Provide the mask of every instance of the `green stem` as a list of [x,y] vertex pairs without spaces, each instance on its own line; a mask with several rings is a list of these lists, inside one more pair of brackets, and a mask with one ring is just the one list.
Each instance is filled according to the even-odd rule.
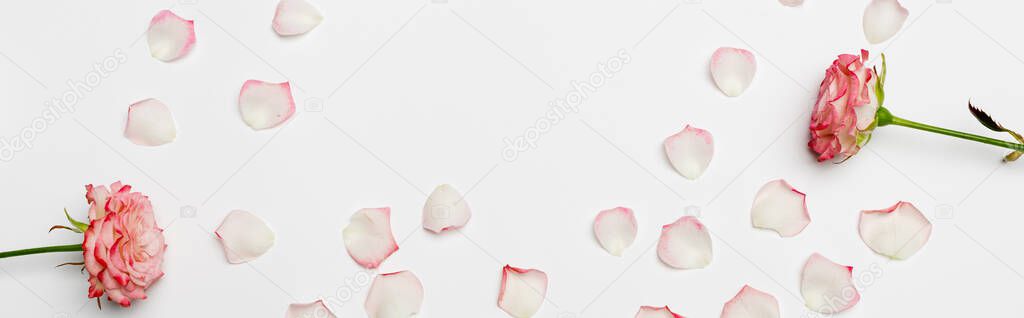
[[876,115],[877,121],[877,126],[881,127],[889,125],[895,125],[936,133],[945,135],[992,145],[1018,151],[1024,151],[1024,144],[1020,144],[982,136],[943,128],[929,125],[908,120],[894,116],[885,107],[880,107]]
[[10,257],[35,254],[45,253],[60,252],[82,252],[82,244],[71,244],[69,245],[63,245],[43,247],[24,249],[4,252],[0,252],[0,259]]

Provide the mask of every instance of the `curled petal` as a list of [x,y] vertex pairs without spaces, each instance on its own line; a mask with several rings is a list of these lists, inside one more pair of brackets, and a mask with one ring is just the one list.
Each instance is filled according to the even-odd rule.
[[392,233],[390,219],[390,207],[382,208],[370,208],[362,209],[353,214],[348,225],[343,230],[343,239],[349,255],[360,265],[369,269],[377,268],[380,264],[399,248]]
[[295,105],[288,82],[278,83],[270,83],[257,80],[248,80],[243,85],[238,98],[240,112],[245,123],[255,130],[261,130],[275,127],[288,120],[295,113]]
[[803,4],[803,0],[779,0],[780,3],[786,6],[791,7],[801,6]]
[[427,199],[424,205],[422,220],[424,228],[435,233],[440,233],[444,231],[459,228],[467,224],[471,214],[470,210],[463,196],[453,187],[447,184],[442,184],[434,189]]
[[757,69],[756,60],[752,53],[744,49],[725,47],[721,47],[713,53],[710,66],[711,75],[719,89],[727,96],[734,97],[741,95],[747,88],[752,81]]
[[222,244],[229,263],[236,264],[247,262],[255,259],[267,252],[275,243],[275,234],[263,220],[254,214],[241,210],[234,210],[227,215],[215,232]]
[[703,268],[710,264],[712,257],[712,247],[709,233],[703,224],[693,216],[685,216],[670,224],[663,226],[657,248],[659,258],[668,266],[680,269],[692,269]]
[[151,55],[157,59],[166,62],[172,61],[186,55],[192,48],[196,40],[193,21],[184,19],[167,10],[162,10],[151,19],[149,27],[147,31],[147,40]]
[[669,160],[675,170],[688,179],[694,180],[701,176],[708,166],[712,158],[714,152],[713,137],[708,131],[687,125],[682,131],[667,138],[664,142],[664,147]]
[[171,113],[167,106],[158,100],[154,99],[148,99],[134,103],[129,106],[127,121],[124,134],[130,141],[138,145],[147,146],[159,146],[173,141],[176,137],[176,129],[175,122]]
[[533,316],[539,309],[543,303],[545,298],[548,281],[547,275],[542,271],[534,269],[528,269],[518,268],[506,265],[503,269],[501,288],[499,294],[498,303],[498,307],[511,316],[517,318],[528,318]]
[[286,312],[285,318],[336,318],[336,316],[327,308],[322,300],[318,300],[310,303],[297,303],[289,305],[289,306]]
[[424,296],[424,291],[421,282],[412,272],[405,271],[377,275],[371,285],[364,305],[369,318],[405,318],[415,316],[420,310]]
[[889,39],[893,36],[901,29],[910,12],[905,8],[896,0],[872,0],[870,4],[866,7],[863,18],[863,27],[866,38],[870,43],[875,44],[883,42]]
[[721,318],[776,318],[780,317],[779,303],[775,297],[769,294],[745,285],[738,294],[737,294],[724,305]]
[[852,267],[837,264],[815,252],[806,262],[802,272],[801,291],[807,307],[820,313],[830,314],[845,311],[859,302],[860,295],[852,281]]
[[597,239],[603,248],[613,255],[620,256],[625,249],[632,245],[635,239],[637,232],[637,222],[633,212],[630,208],[618,207],[617,208],[601,211],[596,218],[594,222],[594,232]]
[[913,204],[900,201],[892,207],[882,210],[861,211],[859,223],[859,233],[865,244],[877,253],[895,259],[906,259],[913,255],[927,242],[930,237],[932,225],[928,220]]
[[305,0],[281,0],[277,7],[273,21],[273,29],[280,35],[284,36],[304,34],[308,32],[320,24],[323,19],[322,15],[315,7]]
[[635,318],[686,318],[683,316],[675,313],[670,310],[668,306],[659,307],[647,306],[642,306],[639,310],[635,316]]
[[765,184],[756,195],[751,211],[751,218],[753,227],[773,230],[783,237],[791,237],[800,233],[811,222],[806,204],[805,194],[795,189],[784,180],[778,179]]

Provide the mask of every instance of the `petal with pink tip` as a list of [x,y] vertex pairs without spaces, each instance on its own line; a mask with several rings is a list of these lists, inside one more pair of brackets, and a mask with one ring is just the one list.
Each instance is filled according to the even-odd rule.
[[409,271],[401,271],[392,273],[381,274],[376,277],[370,287],[364,306],[370,318],[403,318],[412,317],[419,313],[424,297],[423,287],[416,275]]
[[773,230],[783,237],[791,237],[800,233],[811,222],[806,204],[805,194],[795,189],[784,180],[780,179],[765,184],[756,195],[751,211],[751,219],[754,227],[759,228]]
[[711,60],[710,69],[712,77],[718,87],[726,96],[733,97],[741,95],[748,87],[752,81],[757,69],[756,60],[751,52],[744,49],[725,47],[721,47],[714,52]]
[[240,113],[246,124],[256,131],[275,127],[288,120],[295,113],[295,105],[288,82],[272,83],[255,80],[248,80],[244,84],[240,92],[238,99]]
[[769,294],[745,285],[735,296],[724,305],[721,318],[776,318],[780,317],[779,303],[775,297]]
[[176,127],[174,119],[168,107],[157,99],[146,99],[130,105],[128,112],[127,121],[124,133],[125,137],[135,144],[145,146],[158,146],[172,142],[176,137]]
[[467,203],[462,195],[453,187],[447,184],[442,184],[434,189],[427,199],[424,205],[422,219],[423,227],[431,232],[438,233],[448,230],[459,228],[468,223],[471,213]]
[[703,268],[709,265],[713,258],[712,245],[709,233],[704,225],[693,216],[684,216],[673,223],[663,226],[661,235],[657,247],[659,258],[668,266],[680,269],[694,269]]
[[714,153],[713,137],[708,131],[687,125],[682,131],[666,138],[664,142],[664,147],[668,158],[672,166],[682,175],[688,179],[694,180],[701,176],[709,165]]
[[275,235],[266,222],[259,217],[247,211],[239,210],[234,210],[227,215],[215,232],[222,244],[229,263],[236,264],[247,262],[255,259],[267,252],[275,243]]
[[281,0],[278,4],[272,24],[274,29],[279,35],[286,36],[303,34],[308,32],[320,24],[323,19],[323,17],[317,8],[305,0]]
[[296,303],[289,306],[286,312],[285,318],[336,318],[336,316],[327,308],[322,300],[318,300],[310,303]]
[[932,225],[928,219],[911,203],[901,201],[891,207],[881,210],[861,211],[859,223],[859,233],[865,244],[877,253],[895,259],[906,259],[912,256],[927,242],[930,237]]
[[149,27],[147,31],[147,40],[151,55],[155,58],[162,61],[167,62],[175,60],[189,53],[196,40],[193,21],[184,19],[167,10],[162,10],[151,19]]
[[837,264],[815,252],[805,264],[802,272],[801,291],[807,307],[820,313],[830,314],[845,311],[859,302],[860,295],[853,283],[852,278],[853,267]]
[[518,268],[506,265],[503,269],[501,288],[499,294],[498,303],[498,307],[511,316],[517,318],[527,318],[531,317],[539,310],[545,299],[548,281],[547,275],[542,271],[534,269],[528,269]]
[[871,44],[875,44],[883,42],[889,39],[897,33],[902,27],[909,15],[909,11],[905,8],[896,0],[872,0],[870,4],[866,7],[863,18],[863,28],[866,38]]
[[786,6],[790,7],[794,7],[799,6],[803,4],[803,0],[779,0],[780,3]]
[[350,256],[360,265],[369,269],[377,268],[380,264],[399,248],[392,233],[389,206],[380,208],[364,208],[351,215],[350,222],[343,230],[343,241]]
[[633,244],[637,233],[637,222],[634,213],[630,208],[618,207],[617,208],[601,211],[595,219],[593,227],[596,238],[603,248],[611,254],[615,256],[621,256],[624,250]]
[[642,306],[639,310],[635,316],[635,318],[686,318],[683,316],[675,313],[670,310],[668,306],[659,307],[647,306]]

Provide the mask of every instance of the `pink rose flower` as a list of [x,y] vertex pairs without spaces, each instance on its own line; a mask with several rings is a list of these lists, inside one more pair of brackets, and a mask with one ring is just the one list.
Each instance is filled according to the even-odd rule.
[[125,307],[130,306],[132,301],[146,298],[145,290],[164,275],[161,268],[166,247],[162,231],[155,221],[153,210],[148,197],[137,192],[130,192],[131,187],[118,182],[111,185],[109,191],[106,187],[87,185],[86,197],[90,205],[89,217],[90,221],[89,227],[86,231],[83,244],[85,269],[89,272],[89,298],[95,298],[106,294],[109,300]]
[[868,58],[868,51],[862,50],[860,56],[848,54],[840,55],[826,71],[825,77],[820,86],[818,98],[813,110],[809,127],[811,139],[807,146],[816,153],[818,162],[836,158],[843,161],[856,154],[863,145],[870,139],[870,135],[875,126],[875,114],[881,104],[880,97],[884,98],[876,71],[864,65]]

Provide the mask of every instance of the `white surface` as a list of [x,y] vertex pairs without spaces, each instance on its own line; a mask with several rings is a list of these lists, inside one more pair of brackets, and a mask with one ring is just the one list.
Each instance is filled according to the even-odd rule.
[[[502,265],[543,269],[550,276],[548,298],[537,317],[630,317],[642,305],[663,306],[691,317],[714,317],[744,283],[777,296],[786,318],[805,314],[798,292],[800,267],[814,251],[853,267],[868,281],[861,303],[840,317],[994,316],[1020,312],[1023,260],[1019,196],[1024,163],[1000,165],[1003,150],[895,127],[881,129],[867,148],[844,165],[817,164],[806,148],[808,114],[825,68],[838,53],[886,49],[889,65],[886,103],[899,116],[984,134],[965,109],[970,97],[1009,127],[1024,129],[1022,39],[1021,3],[1012,1],[902,1],[911,12],[907,27],[889,42],[868,47],[860,23],[866,1],[808,1],[798,9],[781,6],[776,0],[632,1],[452,1],[436,4],[419,1],[316,1],[326,20],[306,36],[281,39],[270,28],[276,0],[195,2],[16,2],[0,12],[0,73],[0,137],[13,137],[42,113],[45,101],[65,93],[68,79],[81,81],[96,63],[122,49],[126,62],[79,102],[73,115],[61,117],[33,140],[33,148],[0,165],[1,250],[78,241],[76,234],[44,230],[63,221],[62,208],[85,215],[84,184],[123,181],[150,195],[167,236],[166,276],[149,292],[150,298],[125,311],[107,302],[101,312],[86,297],[86,277],[73,268],[53,269],[54,264],[81,259],[73,253],[0,260],[0,317],[282,317],[289,304],[324,297],[342,302],[338,317],[361,317],[369,278],[345,253],[340,232],[352,210],[389,205],[400,250],[383,264],[381,271],[414,270],[426,288],[422,317],[502,317],[496,303]],[[930,242],[909,261],[893,262],[873,253],[857,236],[858,211],[888,207],[900,199],[915,203],[936,225]],[[568,115],[514,162],[502,160],[503,138],[519,136],[545,114],[548,102],[563,96],[622,48],[633,60],[587,99],[580,112]],[[652,249],[662,226],[682,216],[690,205],[702,208],[702,221],[712,231],[716,258],[706,270],[677,271],[662,265]],[[812,222],[801,235],[788,240],[750,226],[749,206],[760,185],[781,177],[807,193]],[[298,112],[286,126],[256,133],[241,122],[235,98],[246,79],[292,81]],[[279,236],[273,249],[249,265],[228,265],[212,231],[232,209],[247,209],[264,217]],[[153,149],[133,145],[121,135],[129,103],[153,97],[172,105],[180,134],[174,143]],[[171,5],[180,16],[196,20],[198,43],[188,56],[171,64],[152,59],[141,36],[153,14]],[[707,172],[697,181],[686,181],[667,164],[660,142],[689,122],[715,135],[716,155]],[[432,235],[419,227],[425,191],[448,182],[465,193],[474,215],[461,234]],[[725,98],[714,86],[708,72],[709,56],[721,45],[748,48],[758,57],[759,70],[750,88],[739,98]],[[634,209],[640,222],[637,243],[620,258],[606,255],[590,232],[596,212],[620,205]],[[309,112],[304,105],[315,98],[324,99],[327,112]],[[180,218],[184,206],[196,207],[195,218]],[[935,218],[948,208],[953,218]]]

